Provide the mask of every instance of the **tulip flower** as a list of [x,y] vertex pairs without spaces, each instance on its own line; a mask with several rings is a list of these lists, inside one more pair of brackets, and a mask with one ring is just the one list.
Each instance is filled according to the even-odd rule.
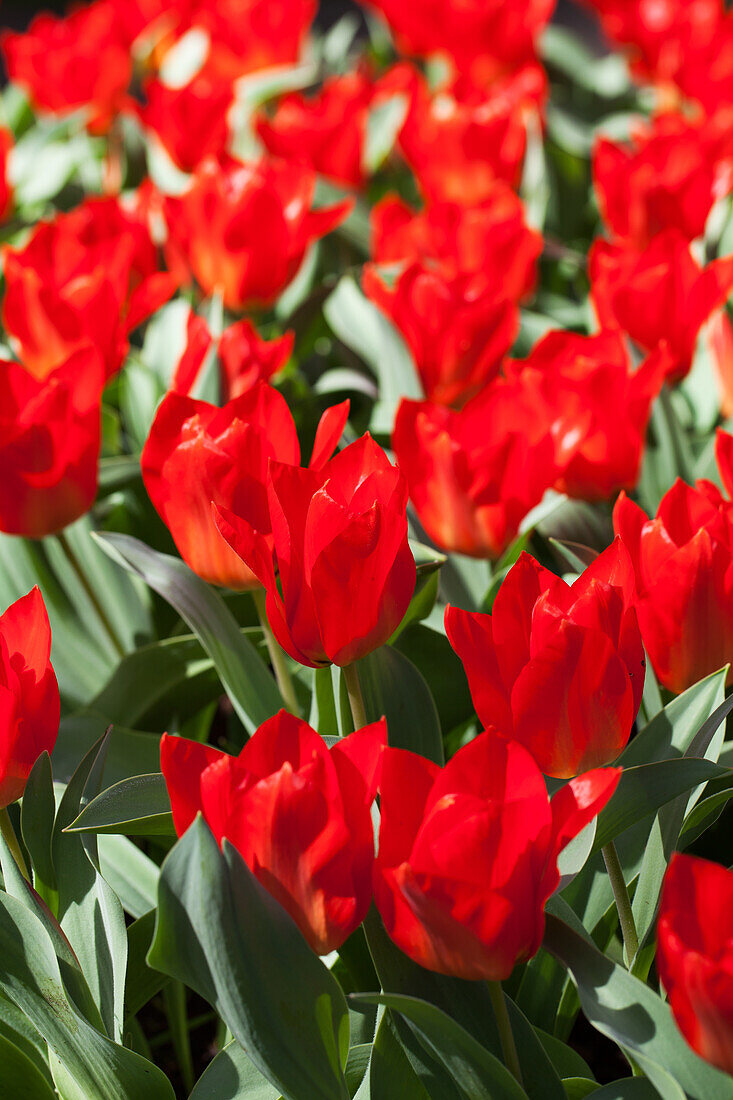
[[[710,481],[698,481],[693,488],[678,479],[662,499],[653,520],[623,493],[618,497],[613,514],[614,529],[629,549],[636,576],[636,608],[644,644],[659,682],[677,694],[733,660],[733,506]],[[727,462],[731,438],[719,432],[717,447],[718,463],[730,492],[733,482]]]
[[29,538],[41,538],[57,532],[87,512],[96,496],[101,435],[101,396],[104,383],[103,367],[95,348],[80,348],[62,365],[39,381],[19,363],[0,359],[0,531]]
[[523,387],[530,387],[540,399],[555,442],[555,459],[559,475],[554,487],[573,497],[590,501],[611,499],[621,488],[630,489],[637,483],[652,403],[659,393],[670,367],[670,357],[666,347],[657,348],[636,370],[632,370],[623,338],[614,330],[587,337],[563,330],[550,332],[537,343],[526,360],[505,362],[505,374]]
[[722,866],[697,857],[674,853],[666,873],[660,903],[657,933],[657,964],[660,980],[668,995],[669,1003],[678,1026],[689,1045],[704,1059],[725,1072],[733,1075],[733,959],[731,949],[733,941],[733,872]]
[[[250,320],[241,320],[223,331],[216,346],[222,394],[226,402],[250,390],[260,381],[267,381],[283,367],[289,358],[294,344],[294,333],[290,332],[271,340],[261,339]],[[208,353],[215,342],[203,317],[190,311],[187,323],[186,346],[173,375],[171,389],[186,396],[193,388]]]
[[216,508],[218,530],[266,589],[267,619],[281,647],[296,660],[307,666],[348,665],[385,643],[402,620],[413,595],[416,578],[415,561],[408,544],[406,511],[407,487],[403,475],[368,434],[313,470],[270,460],[267,477],[267,513],[259,517],[225,508]]
[[[167,394],[159,407],[141,456],[142,478],[154,506],[168,528],[184,560],[204,580],[236,589],[259,588],[259,578],[226,543],[215,526],[211,501],[234,510],[257,528],[268,547],[273,543],[266,487],[269,462],[274,459],[296,465],[300,462],[300,448],[294,421],[284,397],[263,382],[220,408],[173,392]],[[322,419],[313,462],[325,462],[339,441],[348,413],[348,401],[327,411]]]
[[60,718],[60,701],[58,685],[50,660],[51,632],[46,608],[38,586],[13,603],[0,617],[0,811],[22,796],[29,773],[37,759],[44,751],[51,752],[56,740]]
[[460,406],[483,389],[487,382],[498,374],[503,358],[513,343],[519,330],[519,312],[517,306],[494,286],[488,286],[468,275],[448,278],[432,267],[416,262],[405,269],[391,285],[380,277],[379,270],[368,264],[364,271],[363,284],[365,292],[393,322],[401,332],[412,353],[427,399],[443,404]]
[[594,243],[588,256],[592,299],[602,327],[621,329],[644,350],[652,351],[661,343],[666,343],[672,357],[669,380],[676,383],[689,372],[699,331],[702,325],[726,300],[733,288],[733,256],[717,260],[701,269],[691,254],[688,242],[678,230],[670,229],[656,236],[646,249],[640,250],[621,242],[612,243],[598,238]]
[[204,72],[194,77],[192,81],[180,88],[171,88],[158,79],[147,81],[144,87],[146,102],[139,114],[144,127],[158,139],[174,163],[184,172],[192,172],[205,157],[218,155],[224,152],[229,138],[228,113],[234,102],[234,89],[230,81],[213,78]]
[[498,558],[513,540],[525,515],[538,504],[557,476],[551,427],[539,416],[540,409],[531,392],[499,379],[493,382],[458,412],[429,402],[403,400],[398,409],[391,443],[398,463],[407,478],[411,498],[421,523],[430,537],[441,549],[480,558]]
[[379,848],[374,875],[375,900],[388,934],[405,954],[428,970],[464,979],[498,981],[508,978],[516,963],[530,959],[540,947],[544,929],[544,905],[559,883],[558,853],[597,815],[613,794],[621,769],[597,769],[570,781],[549,800],[541,772],[526,749],[486,731],[467,744],[442,768],[411,751],[385,748],[382,763]]
[[497,180],[484,201],[476,206],[466,206],[453,202],[434,202],[418,213],[396,196],[387,196],[374,206],[370,215],[371,235],[371,254],[376,264],[383,265],[416,261],[437,267],[448,278],[471,274],[472,284],[492,286],[498,296],[517,301],[531,294],[535,286],[537,260],[542,250],[542,235],[526,226],[523,203],[510,187]]
[[330,749],[310,725],[282,710],[254,733],[237,758],[198,742],[164,735],[161,741],[161,768],[168,787],[176,832],[180,837],[200,811],[220,845],[224,837],[236,848],[256,878],[292,917],[313,950],[322,955],[338,948],[362,922],[371,903],[374,838],[370,809],[377,789],[382,753],[387,737],[384,718],[340,740]]
[[2,37],[2,51],[9,78],[23,87],[36,107],[51,113],[67,113],[80,108],[87,108],[89,129],[104,134],[125,102],[132,73],[132,59],[127,45],[120,34],[116,13],[118,5],[112,0],[96,0],[91,4],[78,8],[62,19],[46,13],[38,14],[24,33],[5,33]]
[[492,614],[472,613],[448,606],[444,621],[450,643],[463,663],[479,721],[485,726],[494,725],[502,736],[519,741],[533,756],[544,774],[564,779],[615,760],[627,743],[642,697],[644,682],[644,651],[634,606],[634,573],[628,551],[618,539],[570,585],[541,566],[524,552],[508,573],[495,598]]
[[117,199],[88,199],[70,213],[56,214],[52,221],[39,223],[22,249],[4,249],[5,294],[2,319],[27,369],[39,378],[49,373],[80,347],[92,343],[104,360],[108,378],[120,368],[127,353],[129,333],[172,295],[176,283],[167,273],[158,272],[156,250],[140,211],[124,208]]
[[338,226],[352,209],[350,200],[316,210],[310,209],[317,179],[311,170],[281,161],[267,160],[246,164],[227,156],[203,159],[193,176],[191,186],[182,196],[165,198],[164,211],[169,233],[166,249],[170,268],[183,285],[195,278],[204,295],[220,294],[225,306],[237,312],[249,307],[271,305],[296,274],[309,245]]
[[716,200],[725,197],[733,186],[733,166],[729,139],[719,126],[708,121],[692,122],[680,113],[668,113],[655,118],[650,126],[640,127],[633,134],[633,144],[629,146],[602,138],[596,142],[593,152],[593,178],[601,212],[605,222],[616,236],[626,239],[638,249],[645,249],[656,234],[666,229],[676,229],[689,241],[703,235],[709,213]]
[[7,130],[0,127],[0,220],[5,219],[13,208],[13,190],[8,177],[8,167],[9,155],[13,146],[13,135]]

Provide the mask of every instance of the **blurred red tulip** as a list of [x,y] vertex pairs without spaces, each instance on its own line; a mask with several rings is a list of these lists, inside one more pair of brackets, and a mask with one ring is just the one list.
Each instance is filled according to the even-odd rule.
[[[200,576],[209,582],[237,589],[259,587],[259,579],[225,542],[215,525],[211,507],[212,501],[239,514],[256,528],[272,554],[272,535],[267,496],[268,465],[271,460],[297,465],[300,461],[300,449],[295,424],[284,397],[263,382],[220,408],[176,393],[168,393],[159,407],[141,456],[142,477],[151,500],[169,530],[184,560]],[[328,410],[321,423],[333,448],[340,437],[348,411],[348,403]]]
[[310,244],[339,225],[352,209],[350,200],[325,208],[311,209],[317,179],[311,170],[281,161],[265,159],[247,164],[225,156],[203,160],[193,175],[190,189],[179,197],[165,196],[164,211],[168,229],[167,253],[170,269],[183,285],[194,277],[205,296],[221,295],[225,307],[234,311],[272,304],[296,274]]
[[403,400],[398,409],[391,443],[399,465],[407,477],[411,498],[428,536],[442,549],[481,558],[499,558],[514,538],[524,517],[542,498],[557,476],[550,425],[541,419],[538,404],[529,393],[498,378],[458,412],[429,402]]
[[670,357],[666,347],[657,348],[636,370],[632,370],[627,350],[620,334],[613,331],[586,336],[566,331],[552,331],[537,343],[526,360],[505,362],[505,373],[523,387],[529,387],[540,397],[545,409],[543,415],[551,427],[555,445],[555,459],[559,473],[555,488],[573,497],[590,501],[611,499],[621,488],[630,489],[637,483],[652,403],[657,397],[670,368]]
[[237,849],[257,879],[288,912],[313,950],[322,955],[338,948],[362,922],[371,903],[374,836],[370,810],[374,800],[387,733],[384,719],[341,739],[329,750],[314,728],[283,710],[255,731],[237,758],[197,742],[164,735],[161,742],[161,767],[170,794],[175,829],[180,837],[200,811],[220,845],[224,837]]
[[[659,681],[677,694],[733,660],[733,506],[709,481],[698,481],[693,488],[678,479],[661,501],[655,518],[651,519],[622,492],[614,508],[614,531],[622,537],[634,563],[637,593],[636,607],[644,644]],[[733,490],[732,437],[719,433],[717,450],[719,466],[729,492]]]
[[42,752],[54,750],[60,720],[60,702],[58,685],[50,660],[51,632],[46,608],[38,586],[14,603],[0,616],[0,810],[20,798],[33,765]]
[[702,325],[727,299],[733,288],[733,256],[717,260],[701,268],[691,254],[689,243],[678,230],[670,229],[654,237],[647,248],[639,250],[628,244],[597,239],[590,250],[589,263],[592,299],[602,327],[621,329],[643,349],[650,351],[665,342],[672,357],[669,380],[676,383],[689,372],[699,331]]
[[128,350],[128,334],[173,294],[176,282],[166,273],[158,272],[156,250],[141,212],[123,206],[117,199],[91,198],[69,213],[56,214],[52,221],[39,223],[22,249],[4,249],[4,271],[6,286],[2,315],[7,330],[28,370],[40,379],[66,360],[77,348],[92,343],[103,359],[108,378],[121,367]]
[[[314,470],[270,460],[267,480],[269,515],[261,519],[225,508],[216,509],[218,527],[225,539],[265,587],[267,618],[281,647],[296,660],[313,668],[329,663],[345,666],[385,644],[405,615],[415,587],[416,567],[407,537],[407,486],[400,470],[392,466],[384,452],[367,434]],[[332,453],[331,442],[322,452]],[[315,449],[321,452],[318,436]]]
[[192,172],[205,157],[219,155],[225,151],[229,137],[228,113],[234,101],[234,89],[231,82],[214,78],[204,73],[199,73],[191,82],[180,88],[171,88],[158,79],[148,80],[144,86],[146,102],[139,112],[143,126],[156,136],[175,164],[184,172]]
[[86,513],[93,504],[97,489],[98,463],[101,441],[101,396],[104,383],[103,366],[95,349],[88,347],[80,349],[43,379],[37,379],[19,363],[0,361],[0,531],[29,538],[41,538],[60,530]]
[[14,143],[13,134],[0,126],[0,221],[6,218],[13,208],[14,199],[12,186],[9,180],[8,167],[9,155]]
[[644,653],[636,614],[633,609],[634,575],[628,552],[618,538],[571,586],[523,553],[508,573],[497,594],[491,614],[475,614],[452,607],[446,608],[445,625],[449,640],[464,665],[479,721],[486,727],[494,725],[502,736],[519,741],[533,756],[544,774],[564,778],[615,760],[627,742],[641,701],[644,683]]
[[570,781],[549,800],[541,772],[526,749],[515,742],[506,742],[491,731],[483,733],[458,751],[443,769],[410,751],[385,748],[382,764],[379,849],[375,869],[375,900],[388,934],[404,953],[424,968],[466,980],[506,980],[516,963],[531,958],[540,947],[544,929],[544,905],[559,883],[557,860],[560,851],[595,817],[613,795],[621,769],[598,769]]
[[473,397],[499,372],[503,358],[513,344],[519,330],[519,311],[515,303],[499,293],[496,286],[489,286],[469,275],[448,277],[433,267],[415,261],[391,281],[385,281],[373,265],[366,265],[363,275],[364,290],[400,330],[413,355],[427,399],[443,404],[460,406]]
[[[224,330],[216,345],[223,400],[228,401],[250,390],[260,381],[267,381],[285,365],[291,354],[294,342],[294,333],[290,332],[271,340],[261,339],[251,321],[242,320]],[[186,395],[191,393],[207,355],[214,341],[205,319],[191,311],[187,323],[187,343],[173,376],[171,390]]]
[[657,962],[659,975],[677,1024],[690,1046],[703,1058],[725,1072],[733,1075],[733,872],[722,866],[693,856],[673,853],[665,878],[659,908]]

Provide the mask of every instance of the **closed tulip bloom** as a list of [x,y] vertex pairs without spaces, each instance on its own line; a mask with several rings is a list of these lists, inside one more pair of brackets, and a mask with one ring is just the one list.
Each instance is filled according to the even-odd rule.
[[538,404],[530,393],[498,378],[458,412],[433,403],[403,400],[398,408],[392,440],[397,461],[407,477],[411,497],[425,531],[441,549],[480,558],[499,558],[517,534],[523,518],[542,498],[557,476],[550,424],[542,421]]
[[375,900],[388,934],[405,954],[428,970],[464,979],[499,981],[508,978],[516,964],[532,957],[539,950],[544,930],[544,905],[559,883],[558,854],[605,806],[617,785],[621,769],[597,769],[570,781],[549,800],[543,775],[526,749],[486,731],[465,746],[442,768],[411,751],[386,748],[382,763],[379,848],[374,872]]
[[644,350],[651,351],[662,343],[666,344],[672,357],[669,380],[676,383],[689,372],[700,328],[713,312],[724,304],[733,288],[733,257],[720,258],[701,269],[691,254],[689,243],[679,230],[671,229],[657,235],[645,249],[638,250],[629,244],[598,239],[593,244],[589,256],[592,299],[602,327],[620,329]]
[[155,135],[175,164],[184,172],[192,172],[205,157],[218,155],[225,150],[229,137],[228,113],[234,102],[234,89],[231,81],[217,79],[204,72],[196,75],[192,81],[182,87],[171,88],[157,78],[146,82],[144,88],[146,101],[139,113],[142,122],[147,131]]
[[[636,607],[644,644],[660,683],[678,694],[733,660],[733,506],[710,481],[698,481],[693,488],[678,479],[661,500],[656,516],[651,519],[622,492],[614,508],[614,529],[628,548],[636,574]],[[730,438],[719,432],[717,454],[729,492],[733,485],[725,460]]]
[[[316,667],[330,663],[345,666],[385,644],[403,618],[415,589],[416,567],[407,536],[407,487],[403,475],[367,433],[317,469],[306,469],[270,460],[267,478],[268,515],[261,520],[223,508],[216,509],[219,531],[265,587],[267,617],[280,646],[301,664]],[[272,543],[266,536],[272,530]]]
[[620,489],[631,489],[637,484],[652,404],[659,393],[670,367],[670,356],[665,346],[657,349],[634,371],[623,338],[615,330],[586,337],[569,331],[552,331],[537,342],[526,360],[507,362],[503,366],[508,377],[516,379],[520,387],[531,387],[545,408],[544,416],[550,424],[555,445],[555,459],[559,475],[555,488],[573,497],[590,501],[611,499]]
[[282,161],[264,159],[254,163],[243,163],[225,155],[203,160],[192,177],[191,187],[179,197],[167,196],[163,207],[168,228],[167,255],[170,268],[183,285],[195,279],[204,295],[220,294],[226,307],[236,312],[251,307],[271,305],[294,277],[309,245],[339,225],[352,209],[350,200],[316,210],[311,207],[317,178],[312,170]]
[[363,284],[366,293],[396,325],[411,350],[427,399],[443,404],[460,406],[477,394],[499,372],[502,360],[514,341],[519,329],[519,312],[515,302],[509,300],[497,286],[488,285],[470,275],[447,277],[439,270],[416,261],[399,274],[392,285],[381,278],[378,269],[368,264],[364,271]]
[[697,857],[674,852],[666,874],[661,896],[657,932],[657,968],[677,1025],[688,1043],[701,1057],[725,1072],[733,1075],[733,872],[722,866]]
[[446,608],[445,623],[449,640],[464,666],[480,723],[495,726],[500,734],[523,744],[546,775],[565,778],[615,760],[627,743],[641,700],[644,683],[644,651],[633,602],[634,578],[630,556],[618,538],[571,586],[541,566],[525,552],[508,573],[497,594],[492,614],[472,613],[452,607]]
[[3,322],[27,369],[40,378],[49,373],[82,345],[93,344],[102,356],[108,378],[121,367],[128,350],[128,334],[172,295],[176,282],[166,273],[158,271],[157,252],[141,210],[124,208],[116,198],[91,198],[69,213],[56,214],[51,221],[39,223],[22,249],[4,249],[5,298],[3,304]]
[[39,589],[35,587],[9,607],[0,617],[0,810],[21,797],[29,774],[37,758],[45,751],[52,752],[57,736],[60,717],[60,702],[58,685],[50,662],[51,632],[47,612]]
[[41,538],[57,532],[87,512],[93,504],[97,492],[98,462],[101,443],[101,396],[104,383],[104,371],[98,355],[93,348],[82,348],[44,379],[38,380],[20,364],[9,361],[0,362],[0,531],[29,538]]
[[[171,391],[159,407],[141,456],[142,478],[154,506],[168,528],[184,560],[204,580],[236,589],[259,587],[258,578],[224,541],[215,525],[211,507],[213,501],[242,515],[260,531],[268,546],[273,542],[266,489],[268,464],[273,459],[297,465],[300,461],[300,449],[294,420],[283,396],[263,382],[221,408]],[[348,402],[328,410],[321,423],[327,458],[337,444],[348,413]]]
[[177,834],[182,835],[200,811],[220,845],[224,837],[236,848],[257,879],[291,916],[314,951],[322,955],[338,948],[364,920],[372,898],[371,876],[374,860],[374,836],[370,810],[376,791],[387,733],[384,718],[338,741],[331,749],[307,723],[282,710],[254,733],[237,758],[195,741],[164,735],[161,741],[161,769],[166,780]]
[[259,381],[266,381],[283,368],[290,357],[294,342],[294,333],[290,332],[270,340],[262,339],[252,323],[245,319],[226,328],[216,342],[210,332],[205,318],[190,311],[187,322],[186,346],[174,372],[170,388],[178,393],[189,394],[194,387],[209,352],[215,343],[218,362],[221,391],[224,401],[229,401],[252,389]]

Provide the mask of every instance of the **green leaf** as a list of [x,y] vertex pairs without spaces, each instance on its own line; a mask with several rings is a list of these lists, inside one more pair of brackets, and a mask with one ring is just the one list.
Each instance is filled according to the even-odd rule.
[[132,842],[122,835],[101,834],[98,838],[100,865],[103,876],[118,896],[125,910],[135,918],[140,917],[156,906],[158,880],[160,872],[159,867]]
[[204,649],[212,659],[234,708],[247,730],[251,732],[279,710],[283,704],[273,678],[254,647],[241,633],[237,624],[221,597],[180,560],[153,550],[133,537],[119,534],[106,534],[96,536],[102,548],[129,571],[142,579],[172,605],[198,637]]
[[160,835],[175,836],[168,792],[164,777],[160,772],[132,777],[105,789],[90,802],[73,822],[65,828],[65,832],[81,832],[110,833],[128,835]]
[[639,1077],[622,1079],[599,1088],[594,1094],[594,1100],[659,1100],[660,1095],[649,1080]]
[[301,1100],[306,1096],[342,1100],[348,1096],[341,1065],[348,1046],[348,1018],[345,1000],[337,982],[308,946],[289,915],[256,880],[236,851],[225,841],[223,854],[200,815],[165,860],[161,873],[155,938],[148,957],[149,965],[187,984],[214,1005],[237,1041],[246,1049],[259,1071],[290,1100]]
[[440,764],[444,762],[442,739],[438,714],[429,688],[419,671],[408,658],[392,647],[385,645],[360,660],[357,665],[368,721],[373,722],[384,716],[387,720],[389,746],[412,750]]
[[463,1096],[470,1100],[475,1100],[479,1096],[489,1096],[494,1100],[526,1100],[527,1095],[503,1064],[479,1043],[454,1020],[434,1005],[420,999],[397,994],[360,994],[351,994],[351,1000],[364,1004],[382,1004],[399,1013],[407,1019],[429,1052],[443,1064]]
[[375,373],[379,382],[380,398],[372,413],[372,429],[377,432],[391,432],[397,407],[401,398],[423,399],[423,394],[415,364],[402,336],[380,310],[364,296],[351,275],[345,275],[323,305],[324,314],[329,325],[339,340],[358,355]]
[[65,992],[53,946],[40,921],[20,900],[0,892],[0,956],[3,960],[0,978],[0,988],[16,1005],[44,1038],[52,1054],[52,1071],[59,1091],[65,1100],[141,1100],[174,1100],[174,1091],[165,1076],[152,1064],[133,1052],[114,1043],[91,1026],[69,1001]]
[[705,678],[674,699],[627,745],[618,762],[625,768],[683,755],[705,723],[724,701],[727,670],[721,670]]
[[188,1100],[259,1100],[278,1100],[280,1092],[263,1077],[237,1043],[232,1041],[217,1054],[199,1079]]
[[402,1100],[433,1100],[413,1068],[401,1043],[390,1013],[384,1013],[378,1027],[372,1049],[372,1054],[367,1074],[358,1091],[355,1100],[393,1100],[398,1097]]
[[697,1100],[730,1100],[733,1096],[733,1078],[721,1073],[698,1057],[682,1038],[673,1020],[669,1007],[649,988],[603,954],[556,917],[547,915],[544,945],[570,970],[577,985],[584,1013],[591,1025],[631,1055],[666,1100],[676,1095],[669,1089],[675,1086]]
[[15,1100],[55,1100],[56,1094],[44,1076],[23,1051],[0,1033],[0,1095],[11,1097]]
[[[592,1079],[581,1077],[572,1077],[564,1080],[563,1082],[565,1093],[567,1100],[584,1100],[584,1098],[598,1091],[599,1087],[598,1083]],[[655,1096],[658,1097],[656,1090],[653,1090]]]
[[729,774],[729,770],[704,759],[690,758],[664,760],[624,769],[615,792],[608,804],[598,817],[593,851],[597,851],[625,830],[654,812],[677,796],[690,790],[700,784]]
[[36,877],[48,888],[56,890],[56,878],[51,849],[53,827],[56,810],[50,756],[45,750],[37,759],[27,780],[23,795],[21,814],[21,828],[24,843],[31,858]]
[[168,976],[148,966],[146,958],[153,940],[156,916],[155,910],[151,909],[129,925],[127,929],[128,941],[128,964],[126,978],[124,999],[126,1016],[135,1016],[169,981]]
[[376,172],[390,154],[406,116],[408,107],[408,100],[405,95],[397,94],[379,102],[368,111],[366,138],[363,151],[363,166],[368,175]]

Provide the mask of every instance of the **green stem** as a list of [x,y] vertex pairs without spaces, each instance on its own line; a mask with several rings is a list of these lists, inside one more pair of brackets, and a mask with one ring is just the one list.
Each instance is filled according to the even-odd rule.
[[497,981],[489,981],[487,984],[490,996],[501,1043],[505,1065],[520,1085],[523,1085],[521,1069],[510,1021],[502,988],[501,983]]
[[3,807],[0,811],[0,831],[23,877],[29,882],[31,881],[29,872],[18,842],[7,807]]
[[358,673],[357,665],[353,663],[342,668],[355,729],[360,729],[368,724],[365,706]]
[[617,910],[623,939],[626,965],[629,969],[639,947],[637,932],[628,891],[615,845],[612,841],[601,849],[612,889]]
[[195,1083],[195,1076],[190,1041],[186,1004],[186,993],[185,988],[180,981],[171,981],[164,989],[164,999],[171,1032],[171,1041],[177,1057],[182,1080],[187,1094],[192,1091]]
[[86,575],[79,561],[68,540],[64,531],[59,531],[56,537],[68,561],[90,601],[119,658],[125,657],[125,650],[107,614],[90,584]]
[[259,588],[253,591],[253,598],[267,647],[270,660],[279,690],[286,707],[293,715],[300,716],[300,710],[294,685],[288,666],[286,657],[275,637],[267,619],[265,593],[263,589]]

